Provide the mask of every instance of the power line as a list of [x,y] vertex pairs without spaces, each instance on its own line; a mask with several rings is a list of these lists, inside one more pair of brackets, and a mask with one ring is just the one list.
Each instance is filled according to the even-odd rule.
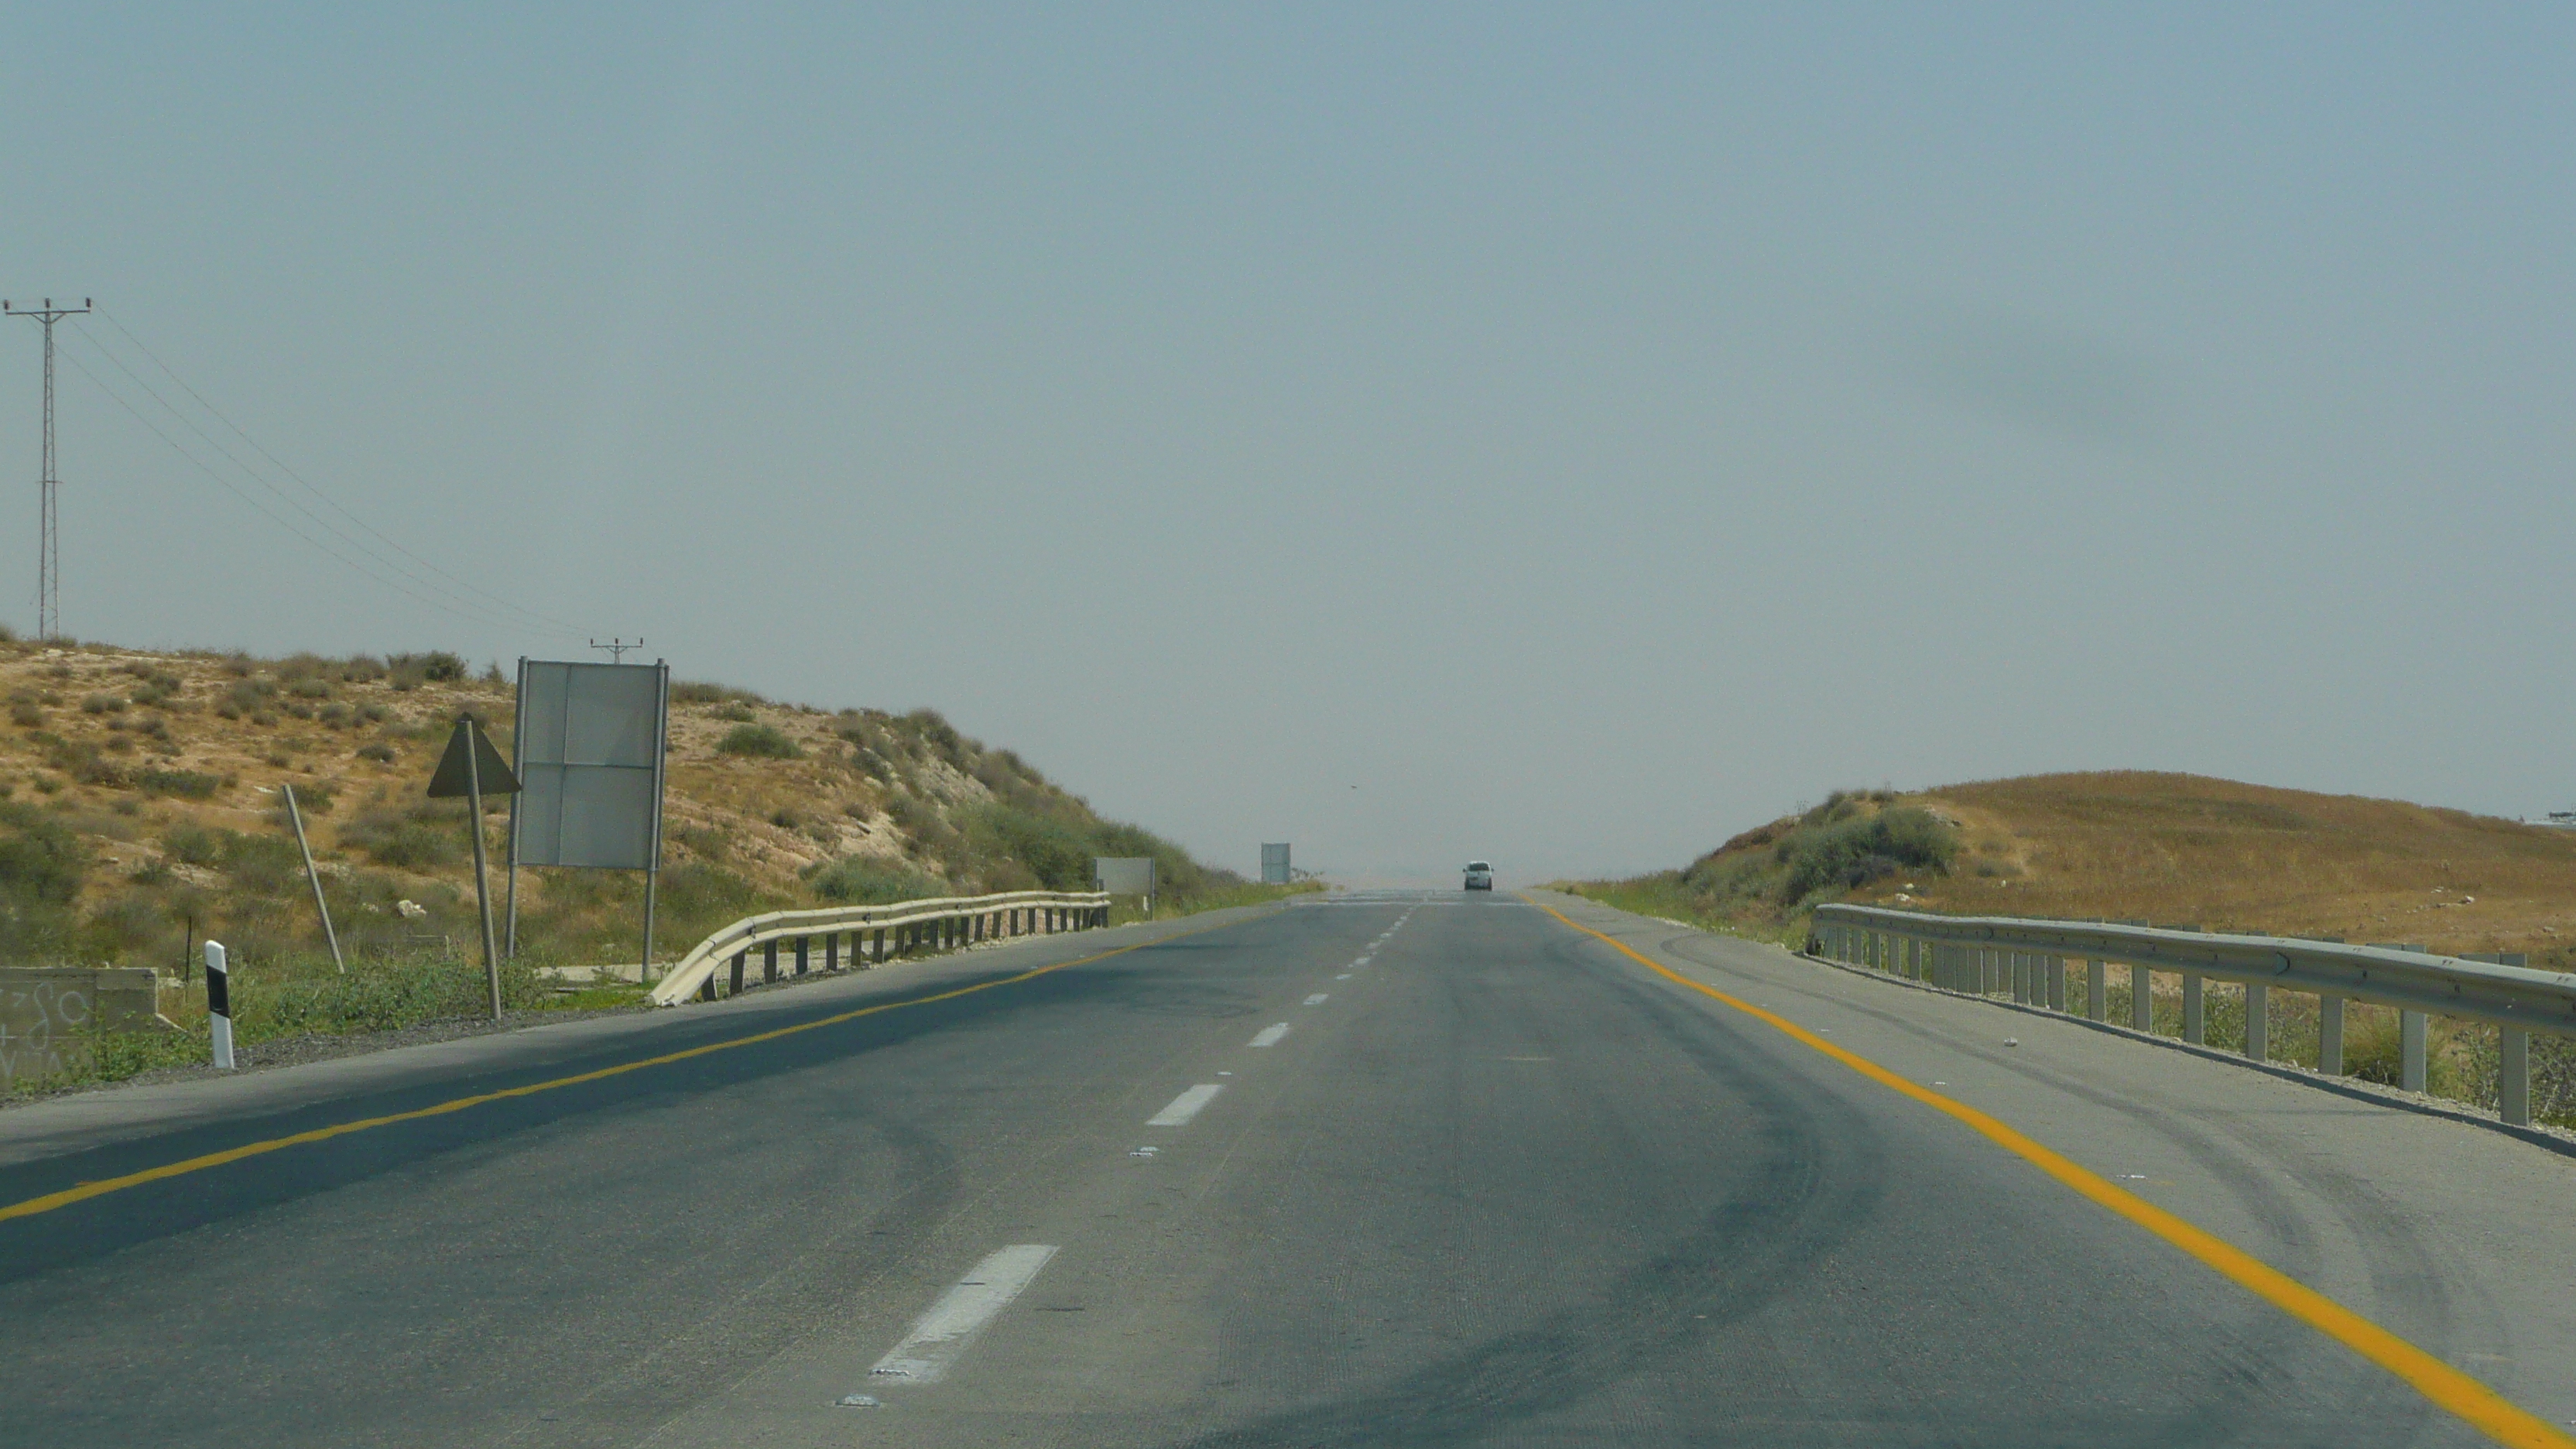
[[[492,605],[479,602],[423,576],[377,551],[313,511],[246,462],[167,399],[133,368],[75,323],[75,332],[175,419],[253,481],[315,525],[381,567],[403,577],[416,586],[440,594],[467,610],[490,610]],[[521,620],[504,620],[500,627],[579,637],[578,632],[557,624],[546,616],[498,599],[499,608],[527,616]],[[85,375],[105,386],[96,374],[84,371]]]
[[58,307],[47,297],[40,308],[16,309],[0,298],[0,314],[26,316],[39,320],[43,336],[43,384],[40,489],[40,551],[37,606],[39,639],[52,639],[59,635],[58,487],[56,438],[54,326],[65,317],[84,314],[91,310],[87,297],[80,308]]
[[122,395],[81,362],[77,354],[66,354],[66,361],[143,426],[233,496],[284,531],[372,581],[384,585],[415,600],[474,623],[505,631],[525,628],[521,624],[475,612],[452,602],[416,591],[400,579],[383,576],[325,542],[302,531],[235,484],[152,421]]
[[[396,552],[467,591],[513,612],[573,634],[579,632],[568,622],[518,604],[455,575],[415,553],[350,510],[277,457],[237,423],[210,402],[126,327],[119,317],[103,308],[97,313],[182,390],[276,468],[326,506]],[[99,344],[80,324],[73,324],[86,340]]]

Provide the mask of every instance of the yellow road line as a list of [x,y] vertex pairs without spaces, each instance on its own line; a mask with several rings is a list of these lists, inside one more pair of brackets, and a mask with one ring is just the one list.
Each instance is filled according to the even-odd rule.
[[2350,1348],[2498,1443],[2533,1449],[2576,1449],[2576,1439],[2514,1404],[2483,1383],[2203,1229],[2119,1187],[1990,1116],[1892,1072],[1776,1014],[1679,974],[1602,932],[1580,924],[1543,902],[1531,901],[1569,927],[1604,942],[1659,975],[1753,1017],[1879,1084],[1949,1115],[2081,1195],[2146,1229],[2292,1316]]
[[0,1207],[0,1221],[37,1215],[136,1186],[181,1176],[291,1147],[316,1143],[371,1129],[445,1115],[496,1102],[525,1097],[730,1050],[762,1044],[889,1011],[941,1002],[1027,981],[1060,970],[1095,962],[1234,923],[1222,922],[1026,971],[1020,974],[921,997],[869,1006],[806,1022],[545,1081],[446,1101],[418,1109],[340,1123],[282,1137],[254,1142],[117,1177],[81,1183],[73,1187]]

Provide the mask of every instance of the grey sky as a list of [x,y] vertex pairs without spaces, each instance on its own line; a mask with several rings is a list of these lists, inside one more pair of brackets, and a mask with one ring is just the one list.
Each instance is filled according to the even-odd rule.
[[[1718,18],[1701,8],[549,9],[38,7],[15,17],[0,129],[0,294],[96,297],[206,398],[353,513],[447,572],[587,631],[644,633],[677,670],[822,704],[932,705],[1094,799],[1247,872],[1264,838],[1343,871],[1434,874],[1486,855],[1512,880],[1670,864],[1828,787],[2134,765],[2519,813],[2566,805],[2576,238],[2576,11],[2563,7],[1844,7]],[[565,656],[566,640],[438,613],[293,540],[64,368],[64,627],[114,642]],[[0,600],[22,631],[32,620],[37,329],[0,333],[0,478],[23,478],[22,520],[0,537]],[[65,349],[152,412],[96,345],[142,357],[95,319]]]

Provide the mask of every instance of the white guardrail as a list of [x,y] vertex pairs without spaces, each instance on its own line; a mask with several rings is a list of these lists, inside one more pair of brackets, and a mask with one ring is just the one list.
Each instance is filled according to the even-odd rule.
[[2066,1011],[2067,962],[2085,961],[2083,1016],[2104,1021],[2109,966],[2130,969],[2130,1027],[2150,1030],[2150,971],[2181,975],[2184,1040],[2204,1041],[2203,980],[2212,977],[2245,985],[2245,1056],[2267,1061],[2267,992],[2276,986],[2320,997],[2320,1071],[2343,1075],[2343,1002],[2353,999],[2399,1009],[2401,1087],[2425,1090],[2426,1014],[2474,1019],[2500,1027],[2499,1117],[2511,1125],[2529,1125],[2529,1031],[2576,1035],[2576,975],[2434,955],[2414,949],[2101,923],[1997,917],[1956,917],[1833,903],[1816,909],[1808,945],[1810,955],[1886,971],[1945,990],[1978,995],[2008,995],[2021,1004]]
[[805,975],[813,968],[814,942],[822,942],[822,970],[842,970],[842,938],[847,935],[849,968],[865,970],[903,956],[948,950],[983,940],[1096,928],[1108,923],[1110,897],[1104,893],[1028,891],[972,897],[930,898],[886,904],[774,912],[748,917],[720,929],[691,949],[652,989],[651,1001],[670,1007],[690,998],[715,1000],[721,968],[730,993],[744,991],[750,952],[761,951],[761,982],[781,978],[780,944],[793,944],[792,974]]

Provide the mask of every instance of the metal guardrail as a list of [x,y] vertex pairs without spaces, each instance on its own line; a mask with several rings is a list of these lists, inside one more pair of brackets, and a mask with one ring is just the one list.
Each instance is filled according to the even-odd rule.
[[1960,917],[1834,903],[1816,909],[1808,947],[1811,955],[1882,970],[1964,995],[2009,995],[2024,1004],[2066,1011],[2066,962],[2086,962],[2084,1016],[2104,1021],[2109,965],[2129,967],[2131,1027],[2150,1029],[2150,971],[2182,976],[2184,1040],[2201,1044],[2205,1035],[2202,982],[2212,977],[2246,987],[2246,1056],[2267,1061],[2268,992],[2273,986],[2316,994],[2320,1000],[2320,1071],[2343,1075],[2343,1003],[2351,999],[2399,1009],[2401,1087],[2425,1090],[2426,1014],[2463,1017],[2500,1027],[2499,1115],[2514,1126],[2530,1122],[2528,1033],[2534,1029],[2576,1036],[2576,975],[2434,955],[2410,949],[2265,936],[2216,934],[2132,925],[2000,917]]
[[690,950],[653,989],[649,997],[656,1005],[673,1006],[692,997],[711,1001],[718,995],[718,972],[730,962],[727,984],[731,994],[744,990],[750,951],[762,951],[761,980],[780,979],[780,943],[793,943],[793,975],[809,973],[816,939],[823,942],[823,970],[841,970],[841,940],[848,934],[850,967],[864,970],[904,956],[946,950],[984,940],[1097,928],[1108,924],[1110,898],[1106,893],[1033,891],[970,897],[930,898],[887,904],[773,912],[741,919],[718,930]]

